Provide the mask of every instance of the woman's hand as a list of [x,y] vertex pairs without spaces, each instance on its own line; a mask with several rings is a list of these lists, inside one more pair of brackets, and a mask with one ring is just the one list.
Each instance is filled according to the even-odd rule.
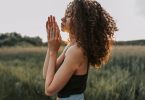
[[61,40],[60,31],[58,26],[55,20],[55,17],[51,15],[51,16],[48,17],[48,21],[46,23],[47,36],[48,42],[48,47],[51,53],[52,52],[58,52],[59,49],[61,44]]

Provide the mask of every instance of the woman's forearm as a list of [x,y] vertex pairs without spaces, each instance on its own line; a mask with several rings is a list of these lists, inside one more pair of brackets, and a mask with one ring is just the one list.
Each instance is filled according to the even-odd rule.
[[69,45],[65,46],[62,52],[58,58],[57,60],[56,67],[56,71],[57,71],[62,63],[62,61],[63,61],[65,57],[65,53],[68,48],[70,45],[68,44]]
[[44,63],[43,68],[43,78],[46,79],[46,75],[48,66],[49,60],[49,49],[48,47],[47,51]]
[[55,69],[57,57],[57,52],[53,52],[51,53],[50,51],[50,57],[48,66],[46,75],[45,86],[45,92],[47,95],[47,90],[53,79],[55,74],[55,70],[57,69]]
[[[47,51],[44,63],[43,68],[43,78],[46,79],[46,75],[49,61],[49,55],[50,57],[49,53],[49,49],[48,47]],[[58,63],[56,61],[56,68],[55,72],[59,69],[60,65],[61,64],[63,59],[61,60],[59,60]],[[61,55],[64,56],[65,53],[67,49],[70,45],[68,44],[64,49]]]

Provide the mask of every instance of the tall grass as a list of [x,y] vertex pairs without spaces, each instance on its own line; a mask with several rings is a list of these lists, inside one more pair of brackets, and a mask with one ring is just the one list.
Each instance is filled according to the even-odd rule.
[[[145,79],[144,81],[145,73],[145,46],[117,46],[113,48],[113,50],[112,55],[110,59],[108,64],[104,66],[103,65],[101,70],[95,70],[95,69],[91,67],[89,71],[89,74],[87,82],[87,87],[85,93],[85,100],[144,100],[145,98]],[[51,100],[55,100],[56,96],[50,97],[45,96],[44,91],[44,81],[42,78],[42,69],[44,61],[47,48],[43,47],[36,47],[24,48],[18,47],[16,48],[0,48],[0,100]],[[59,55],[62,50],[62,46],[58,55]]]

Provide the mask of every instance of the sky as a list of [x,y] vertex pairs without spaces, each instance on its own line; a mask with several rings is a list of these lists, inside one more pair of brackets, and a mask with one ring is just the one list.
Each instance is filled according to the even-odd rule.
[[[23,36],[31,36],[29,37],[39,36],[45,43],[47,40],[47,35],[45,27],[45,24],[49,15],[53,15],[55,16],[59,26],[60,26],[61,20],[61,19],[64,15],[67,4],[72,0],[0,0],[0,33],[12,32],[16,32],[21,34]],[[119,31],[115,32],[115,40],[120,41],[134,40],[141,39],[145,39],[145,5],[145,0],[98,0],[98,1],[107,12],[113,17],[117,24]],[[69,37],[67,33],[61,32],[62,39],[65,40]]]

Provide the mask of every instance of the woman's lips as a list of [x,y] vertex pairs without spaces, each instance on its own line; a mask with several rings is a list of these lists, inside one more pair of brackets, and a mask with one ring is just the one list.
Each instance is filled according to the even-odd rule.
[[63,25],[62,22],[61,25]]
[[64,26],[61,22],[61,27],[63,27]]

